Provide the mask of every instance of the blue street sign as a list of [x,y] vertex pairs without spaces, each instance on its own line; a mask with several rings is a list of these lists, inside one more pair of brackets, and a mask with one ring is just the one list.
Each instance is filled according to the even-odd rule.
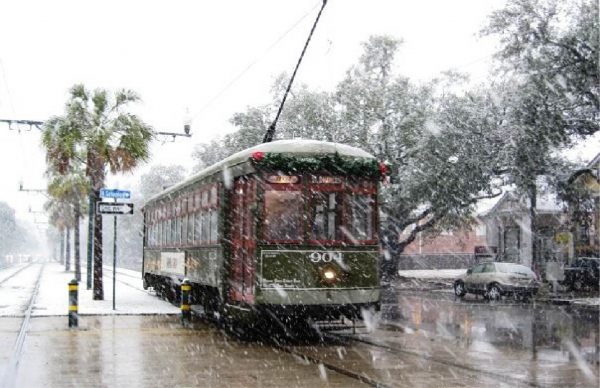
[[104,198],[125,199],[130,199],[131,197],[131,191],[112,189],[101,189],[100,192],[100,197]]

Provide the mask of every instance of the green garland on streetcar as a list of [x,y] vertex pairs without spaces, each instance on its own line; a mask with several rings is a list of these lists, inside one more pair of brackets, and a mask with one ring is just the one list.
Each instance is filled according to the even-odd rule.
[[309,157],[297,157],[276,153],[261,153],[261,156],[255,155],[253,159],[255,164],[261,168],[280,171],[286,173],[297,173],[319,171],[327,171],[333,174],[337,174],[359,176],[373,178],[379,178],[386,173],[387,168],[375,159],[344,159],[338,154]]

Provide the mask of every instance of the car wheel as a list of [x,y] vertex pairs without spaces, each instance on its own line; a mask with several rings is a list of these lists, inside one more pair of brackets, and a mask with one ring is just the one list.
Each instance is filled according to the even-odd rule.
[[525,293],[521,293],[520,297],[522,302],[527,303],[525,302],[529,302],[531,300],[532,294],[527,292],[523,292]]
[[497,301],[501,300],[501,290],[497,284],[493,284],[489,286],[488,285],[487,294],[487,298],[491,301]]
[[583,282],[580,278],[576,279],[572,282],[572,290],[577,291],[582,291],[583,289]]
[[466,293],[466,291],[463,282],[459,281],[454,283],[454,288],[455,296],[463,298]]

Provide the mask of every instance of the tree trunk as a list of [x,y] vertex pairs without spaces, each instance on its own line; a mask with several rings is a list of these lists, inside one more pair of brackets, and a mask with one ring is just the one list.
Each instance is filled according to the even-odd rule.
[[71,232],[70,228],[66,228],[66,245],[65,266],[65,271],[70,271],[71,259],[71,249],[70,232]]
[[383,252],[384,250],[384,257],[382,257],[381,266],[381,279],[383,284],[389,285],[397,276],[397,272],[399,256],[398,241],[398,236],[391,222],[381,228],[380,233]]
[[[102,264],[102,216],[94,214],[93,239],[93,300],[104,300]],[[88,145],[88,150],[86,174],[90,179],[90,214],[95,213],[96,205],[100,197],[100,190],[104,183],[104,165],[100,160],[97,152],[92,145]]]
[[530,228],[531,238],[531,261],[532,270],[541,277],[541,268],[539,268],[539,260],[537,252],[538,241],[537,218],[537,188],[535,182],[529,189],[530,202],[530,206],[529,210],[531,222]]
[[[93,300],[104,300],[103,285],[103,273],[102,269],[103,261],[102,232],[102,216],[96,214],[94,217],[94,257]],[[99,189],[97,191],[94,187],[94,207],[95,209],[100,194]]]
[[93,252],[94,244],[93,246],[94,232],[94,203],[95,203],[93,191],[90,191],[88,204],[89,208],[88,217],[88,229],[87,252],[87,260],[86,264],[87,268],[87,276],[86,282],[88,290],[92,289],[92,283],[93,261]]
[[78,282],[82,281],[81,280],[81,270],[80,247],[80,224],[81,214],[80,203],[76,202],[74,206],[75,227],[74,228],[74,249],[75,271],[75,277]]
[[64,265],[65,263],[65,241],[64,230],[65,229],[61,228],[59,233],[60,235],[60,263]]

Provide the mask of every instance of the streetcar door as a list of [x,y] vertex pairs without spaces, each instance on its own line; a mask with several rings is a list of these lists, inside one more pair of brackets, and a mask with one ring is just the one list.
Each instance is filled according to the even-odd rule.
[[253,258],[256,244],[255,237],[255,226],[253,210],[255,202],[256,192],[255,178],[251,177],[245,176],[234,179],[234,190],[232,204],[232,254],[231,277],[231,287],[230,298],[235,301],[250,303],[254,303],[254,263]]

